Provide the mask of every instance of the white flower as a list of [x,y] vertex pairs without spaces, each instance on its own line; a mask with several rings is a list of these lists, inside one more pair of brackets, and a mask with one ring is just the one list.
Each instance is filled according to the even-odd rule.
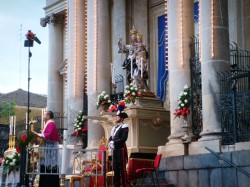
[[131,94],[135,96],[137,94],[134,92]]
[[111,103],[111,100],[108,100],[108,103]]
[[182,102],[181,106],[183,107],[184,105]]
[[11,163],[8,165],[13,166],[16,164],[14,162],[9,162]]
[[188,100],[186,99],[183,101],[186,103],[188,103]]
[[183,95],[187,95],[188,93],[187,92],[183,92]]
[[183,103],[179,100],[178,103],[179,104]]
[[127,85],[126,84],[125,89],[128,89],[130,87]]
[[134,88],[135,87],[130,87],[130,90],[133,90]]
[[188,86],[186,85],[185,84],[184,89],[188,89]]
[[130,86],[133,86],[133,83],[130,83]]
[[138,89],[136,86],[135,88],[136,92]]
[[81,128],[78,128],[78,130],[81,130]]
[[102,91],[102,94],[105,95],[107,93],[104,91]]

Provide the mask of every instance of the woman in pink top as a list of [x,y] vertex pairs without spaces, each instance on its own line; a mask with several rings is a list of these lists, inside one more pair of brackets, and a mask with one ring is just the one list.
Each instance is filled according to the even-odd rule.
[[[33,132],[35,135],[40,137],[41,138],[45,139],[45,143],[44,148],[45,146],[45,153],[44,158],[40,156],[40,174],[41,172],[39,183],[39,187],[50,187],[48,186],[58,187],[60,186],[59,177],[59,175],[53,174],[51,173],[59,173],[58,162],[58,147],[60,139],[58,130],[54,121],[53,122],[54,115],[52,111],[47,111],[45,115],[44,116],[44,120],[46,123],[43,130],[42,129],[42,133]],[[42,149],[38,152],[41,154]]]

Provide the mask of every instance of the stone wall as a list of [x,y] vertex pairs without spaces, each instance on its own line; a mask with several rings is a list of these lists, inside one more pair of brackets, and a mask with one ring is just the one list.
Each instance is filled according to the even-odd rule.
[[[174,184],[178,187],[250,187],[250,177],[249,177],[237,170],[235,168],[223,161],[218,159],[214,154],[208,153],[210,154],[205,154],[186,156],[178,156],[172,157],[162,158],[160,166],[160,176],[166,178],[169,183]],[[223,153],[220,155],[233,163],[238,167],[250,174],[250,151],[237,151],[233,152],[229,152]]]

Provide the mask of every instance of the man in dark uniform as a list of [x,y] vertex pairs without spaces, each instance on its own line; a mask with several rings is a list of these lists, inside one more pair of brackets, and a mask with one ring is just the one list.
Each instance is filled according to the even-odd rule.
[[109,139],[109,146],[113,151],[113,161],[114,179],[114,183],[115,187],[120,187],[120,183],[122,182],[122,187],[127,187],[127,179],[126,164],[128,160],[127,148],[125,143],[128,137],[129,127],[128,129],[128,124],[124,124],[123,122],[125,118],[128,118],[128,115],[124,112],[120,112],[118,111],[116,118],[117,125],[113,127],[111,131],[111,135]]

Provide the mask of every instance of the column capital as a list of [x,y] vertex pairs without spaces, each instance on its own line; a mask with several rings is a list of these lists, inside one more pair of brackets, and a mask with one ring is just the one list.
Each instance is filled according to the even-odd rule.
[[46,24],[55,23],[59,20],[60,20],[60,17],[62,17],[58,15],[51,13],[53,14],[47,15],[43,18],[40,18],[40,24],[42,27],[46,27],[48,25]]

